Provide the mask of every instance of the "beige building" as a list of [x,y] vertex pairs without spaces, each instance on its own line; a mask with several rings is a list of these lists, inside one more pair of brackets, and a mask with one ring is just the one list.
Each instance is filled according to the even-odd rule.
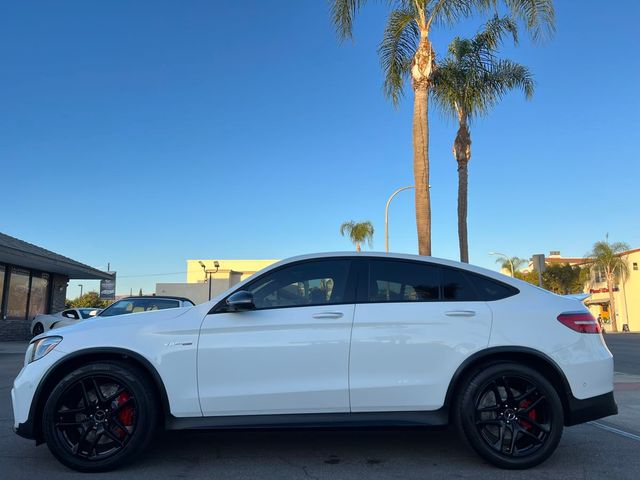
[[187,283],[156,283],[156,295],[169,295],[187,297],[197,304],[205,302],[266,267],[278,261],[274,259],[250,260],[237,260],[223,259],[219,260],[207,259],[189,259],[187,263]]
[[[640,332],[640,248],[623,252],[620,256],[626,261],[628,268],[628,275],[613,287],[617,326],[619,331],[627,328],[632,332]],[[606,281],[602,273],[592,268],[590,281],[584,286],[584,293],[591,294],[584,302],[595,317],[600,316],[604,321],[603,326],[606,331],[611,331],[609,297]],[[588,260],[582,257],[562,257],[559,252],[553,251],[545,259],[545,265],[558,264],[580,265],[586,264]],[[530,264],[528,270],[533,269]]]

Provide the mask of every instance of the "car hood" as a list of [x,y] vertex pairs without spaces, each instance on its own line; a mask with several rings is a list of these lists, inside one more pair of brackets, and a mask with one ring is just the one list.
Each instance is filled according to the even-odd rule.
[[63,336],[67,334],[87,334],[114,327],[125,328],[146,327],[163,324],[167,321],[183,316],[195,307],[184,307],[126,314],[107,317],[103,317],[97,316],[79,321],[74,321],[68,325],[59,327],[44,333],[33,339],[55,335]]

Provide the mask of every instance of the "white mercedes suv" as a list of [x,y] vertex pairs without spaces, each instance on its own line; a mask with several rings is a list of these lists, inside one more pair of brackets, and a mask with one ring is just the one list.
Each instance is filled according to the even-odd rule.
[[564,427],[618,413],[613,394],[613,359],[601,336],[597,322],[579,301],[563,297],[491,271],[451,261],[408,255],[361,253],[327,253],[293,258],[271,266],[209,302],[192,307],[92,319],[37,336],[26,351],[25,365],[13,384],[12,396],[16,433],[40,443],[46,442],[54,456],[67,466],[82,471],[106,471],[133,459],[150,443],[156,428],[183,429],[285,426],[456,425],[463,439],[484,459],[502,468],[529,468],[547,459],[557,447]]

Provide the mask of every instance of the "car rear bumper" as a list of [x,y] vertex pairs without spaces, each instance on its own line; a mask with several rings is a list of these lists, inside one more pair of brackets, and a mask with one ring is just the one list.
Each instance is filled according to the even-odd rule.
[[612,392],[585,399],[577,399],[571,395],[568,401],[568,411],[566,412],[565,425],[570,426],[583,423],[616,414],[618,413],[618,408]]

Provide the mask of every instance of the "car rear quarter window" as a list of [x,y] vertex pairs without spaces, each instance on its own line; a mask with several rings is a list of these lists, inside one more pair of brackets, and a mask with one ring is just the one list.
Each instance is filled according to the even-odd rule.
[[440,275],[439,268],[433,265],[414,262],[409,262],[386,260],[371,260],[369,264],[369,277],[368,302],[415,302],[437,301],[439,297]]
[[475,273],[465,272],[465,274],[474,287],[478,294],[479,300],[486,301],[493,301],[503,299],[515,295],[520,291],[516,288],[511,286]]
[[479,298],[475,288],[471,284],[466,274],[462,270],[443,267],[442,270],[442,276],[443,298],[444,301],[477,301]]

